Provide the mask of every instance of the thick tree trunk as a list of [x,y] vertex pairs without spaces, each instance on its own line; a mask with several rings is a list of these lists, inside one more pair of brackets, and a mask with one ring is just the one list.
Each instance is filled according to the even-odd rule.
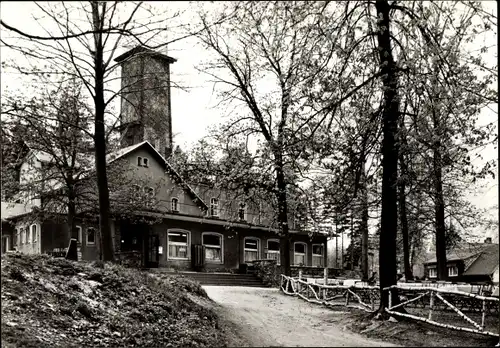
[[353,215],[353,211],[351,208],[351,214],[350,218],[351,226],[351,239],[350,244],[351,242],[351,251],[350,264],[350,268],[353,272],[354,268],[354,228]]
[[[94,61],[95,77],[95,93],[94,97],[95,109],[95,133],[94,137],[95,147],[95,157],[99,204],[99,227],[100,235],[99,241],[103,261],[112,261],[114,257],[110,224],[110,205],[108,184],[106,162],[106,140],[104,117],[105,110],[104,93],[104,85],[103,46],[101,33],[94,34],[95,42],[95,57]],[[101,30],[102,24],[101,14],[99,12],[99,2],[92,2],[93,18],[94,30]]]
[[366,178],[365,167],[365,161],[363,157],[362,161],[361,176],[361,227],[360,225],[361,233],[361,248],[362,250],[361,261],[362,280],[366,282],[369,278],[368,253],[369,246],[368,239],[369,235],[368,226],[368,220],[369,216],[368,211],[368,194]]
[[[408,220],[407,216],[406,201],[406,179],[405,175],[407,174],[406,165],[405,159],[403,154],[400,150],[399,156],[399,160],[401,172],[401,177],[399,181],[399,209],[401,228],[403,240],[403,250],[404,268],[404,272],[406,280],[412,280],[413,276],[412,269],[410,263],[410,256],[409,233]],[[402,145],[406,147],[405,137],[401,135]]]
[[437,276],[439,280],[445,280],[448,278],[447,267],[445,225],[444,196],[443,198],[442,178],[441,155],[438,142],[434,151],[433,165],[434,183],[435,217],[436,239],[436,248],[437,270]]
[[276,163],[277,181],[278,193],[277,195],[279,212],[278,213],[278,217],[279,229],[281,234],[280,243],[280,248],[281,252],[280,257],[282,267],[285,273],[285,275],[290,276],[291,272],[291,244],[289,232],[288,219],[287,213],[288,209],[287,204],[287,199],[286,184],[283,170],[282,159],[279,154]]
[[[378,20],[377,25],[378,29],[377,36],[380,59],[380,66],[384,91],[383,125],[382,162],[383,173],[382,190],[382,203],[379,260],[380,285],[381,297],[379,313],[384,313],[385,309],[389,304],[388,292],[382,289],[397,284],[397,263],[396,250],[397,228],[397,178],[398,150],[396,141],[399,113],[399,99],[397,93],[397,82],[396,67],[391,49],[390,28],[390,7],[387,0],[376,0],[376,7]],[[397,291],[392,292],[393,305],[399,303]]]

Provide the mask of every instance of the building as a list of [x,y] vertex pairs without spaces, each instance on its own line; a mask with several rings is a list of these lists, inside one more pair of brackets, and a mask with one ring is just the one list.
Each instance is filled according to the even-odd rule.
[[[240,265],[259,259],[279,259],[280,249],[279,238],[266,202],[246,201],[234,192],[220,192],[203,185],[196,185],[186,182],[170,165],[167,160],[172,150],[170,83],[170,66],[176,60],[165,55],[141,48],[135,48],[116,58],[122,69],[122,89],[124,93],[121,103],[121,149],[107,156],[110,196],[113,219],[111,227],[115,252],[119,259],[138,257],[143,267],[164,267],[182,270],[194,269],[196,245],[203,245],[205,269],[218,270],[240,269]],[[5,235],[12,242],[8,247],[24,252],[35,253],[56,253],[67,246],[67,237],[65,224],[55,219],[44,220],[33,218],[33,210],[27,209],[21,214],[11,214],[4,220],[11,225],[9,236]],[[79,201],[77,221],[79,255],[84,259],[91,260],[99,257],[99,236],[95,198],[86,196]],[[326,235],[317,234],[310,237],[307,232],[296,230],[292,224],[291,229],[292,240],[291,259],[294,265],[317,267],[326,267]],[[81,182],[81,191],[96,193],[95,181],[90,178]],[[44,161],[39,156],[26,156],[26,161]],[[25,206],[33,199],[27,198]],[[20,180],[28,180],[22,174]],[[56,183],[51,189],[57,189]]]
[[[479,283],[486,283],[491,284],[496,282],[498,285],[499,263],[499,245],[491,242],[491,238],[487,238],[484,243],[460,243],[455,247],[447,252],[447,256],[448,280],[456,282]],[[429,280],[437,279],[437,262],[435,256],[424,262],[425,275]]]

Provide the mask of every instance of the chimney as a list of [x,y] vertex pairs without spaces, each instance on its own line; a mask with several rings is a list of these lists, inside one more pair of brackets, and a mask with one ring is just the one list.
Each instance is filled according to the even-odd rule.
[[484,243],[489,244],[493,243],[492,242],[492,238],[491,237],[487,237],[484,241]]

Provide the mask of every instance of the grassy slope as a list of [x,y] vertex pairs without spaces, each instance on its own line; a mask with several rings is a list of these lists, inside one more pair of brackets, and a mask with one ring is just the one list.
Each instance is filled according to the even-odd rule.
[[67,261],[63,259],[56,259],[43,255],[27,255],[14,254],[1,257],[1,286],[2,308],[1,333],[2,347],[113,346],[219,346],[227,346],[227,333],[213,310],[213,305],[199,285],[185,278],[174,276],[158,277],[139,270],[127,269],[117,265]]

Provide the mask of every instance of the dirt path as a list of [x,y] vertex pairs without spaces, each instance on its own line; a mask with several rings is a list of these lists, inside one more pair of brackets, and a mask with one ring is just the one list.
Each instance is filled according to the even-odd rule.
[[225,321],[235,329],[239,337],[238,345],[251,346],[297,346],[362,347],[394,347],[395,345],[362,337],[345,329],[342,324],[343,312],[333,311],[324,307],[308,303],[299,299],[282,294],[276,289],[241,287],[209,286],[203,286],[210,298],[220,305],[218,310]]

